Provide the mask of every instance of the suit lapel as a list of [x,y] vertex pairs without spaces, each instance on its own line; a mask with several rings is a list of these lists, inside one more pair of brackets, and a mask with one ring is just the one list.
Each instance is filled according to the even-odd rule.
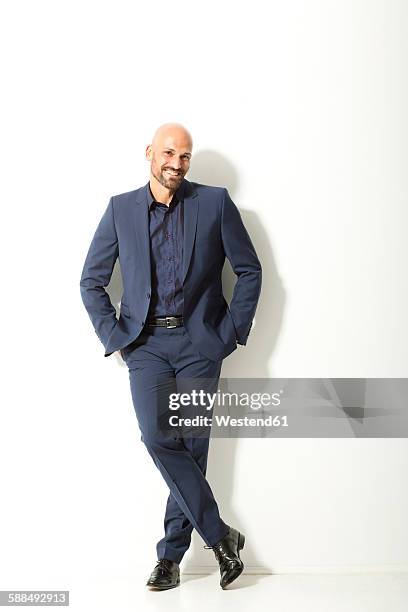
[[183,274],[182,281],[183,285],[187,274],[192,254],[195,239],[198,213],[199,201],[198,196],[191,183],[185,180],[184,191],[184,207],[183,258]]
[[[134,208],[134,220],[136,239],[136,246],[138,250],[140,262],[140,268],[138,265],[138,273],[142,275],[143,286],[151,288],[151,269],[149,228],[148,201],[147,197],[149,182],[137,191],[136,200],[136,205]],[[182,282],[183,284],[188,271],[193,249],[195,239],[198,215],[199,199],[197,194],[191,183],[183,178],[184,186],[184,205],[183,236],[183,273]]]
[[151,271],[150,250],[149,227],[148,207],[147,194],[147,190],[149,183],[148,183],[137,191],[136,205],[134,208],[134,219],[136,239],[136,246],[139,255],[140,267],[138,262],[137,276],[142,275],[142,285],[140,286],[150,289],[151,287]]

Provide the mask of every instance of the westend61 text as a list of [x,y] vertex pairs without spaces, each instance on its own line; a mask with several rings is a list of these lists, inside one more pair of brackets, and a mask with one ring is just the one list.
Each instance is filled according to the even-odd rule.
[[[237,418],[226,415],[216,415],[214,418],[217,426],[224,427],[265,427],[288,427],[288,420],[286,415],[279,415],[263,417],[254,417],[246,416]],[[198,415],[192,418],[184,418],[174,415],[169,418],[169,425],[173,427],[185,426],[188,427],[210,427],[213,423],[213,418],[205,416]]]

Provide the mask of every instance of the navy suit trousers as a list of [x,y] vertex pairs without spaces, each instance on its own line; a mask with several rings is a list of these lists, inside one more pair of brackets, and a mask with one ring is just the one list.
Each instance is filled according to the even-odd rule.
[[[204,437],[192,437],[175,428],[172,432],[168,427],[168,416],[180,413],[169,409],[169,393],[187,393],[194,389],[213,393],[217,391],[222,361],[212,361],[202,355],[194,348],[184,327],[171,328],[146,326],[134,342],[122,349],[121,353],[128,367],[132,399],[141,435],[141,439],[168,486],[170,491],[165,511],[164,524],[164,537],[156,544],[157,559],[166,558],[179,563],[189,547],[194,527],[208,546],[213,546],[228,533],[229,526],[222,520],[206,475],[210,428],[206,428]],[[183,415],[194,416],[197,412],[189,413],[184,410]],[[204,410],[207,416],[212,417],[212,410]]]

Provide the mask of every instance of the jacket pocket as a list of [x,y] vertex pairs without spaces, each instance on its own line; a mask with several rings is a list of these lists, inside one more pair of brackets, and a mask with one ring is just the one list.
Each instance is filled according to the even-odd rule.
[[125,316],[125,317],[129,318],[131,317],[130,313],[129,308],[126,304],[122,303],[121,302],[120,311],[121,315]]

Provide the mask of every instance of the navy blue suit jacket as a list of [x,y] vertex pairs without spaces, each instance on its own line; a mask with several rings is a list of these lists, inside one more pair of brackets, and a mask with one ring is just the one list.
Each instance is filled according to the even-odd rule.
[[[260,294],[262,274],[261,265],[238,209],[225,188],[209,186],[184,180],[183,292],[184,296],[184,324],[186,332],[199,353],[214,361],[221,360],[237,348],[237,343],[246,345]],[[145,324],[151,296],[151,275],[147,193],[149,183],[141,188],[111,197],[94,235],[85,260],[80,282],[81,296],[96,333],[104,346],[106,357],[138,338]],[[105,287],[109,284],[115,262],[119,256],[123,287],[119,320]],[[223,295],[221,276],[226,256],[237,278],[229,307]]]

